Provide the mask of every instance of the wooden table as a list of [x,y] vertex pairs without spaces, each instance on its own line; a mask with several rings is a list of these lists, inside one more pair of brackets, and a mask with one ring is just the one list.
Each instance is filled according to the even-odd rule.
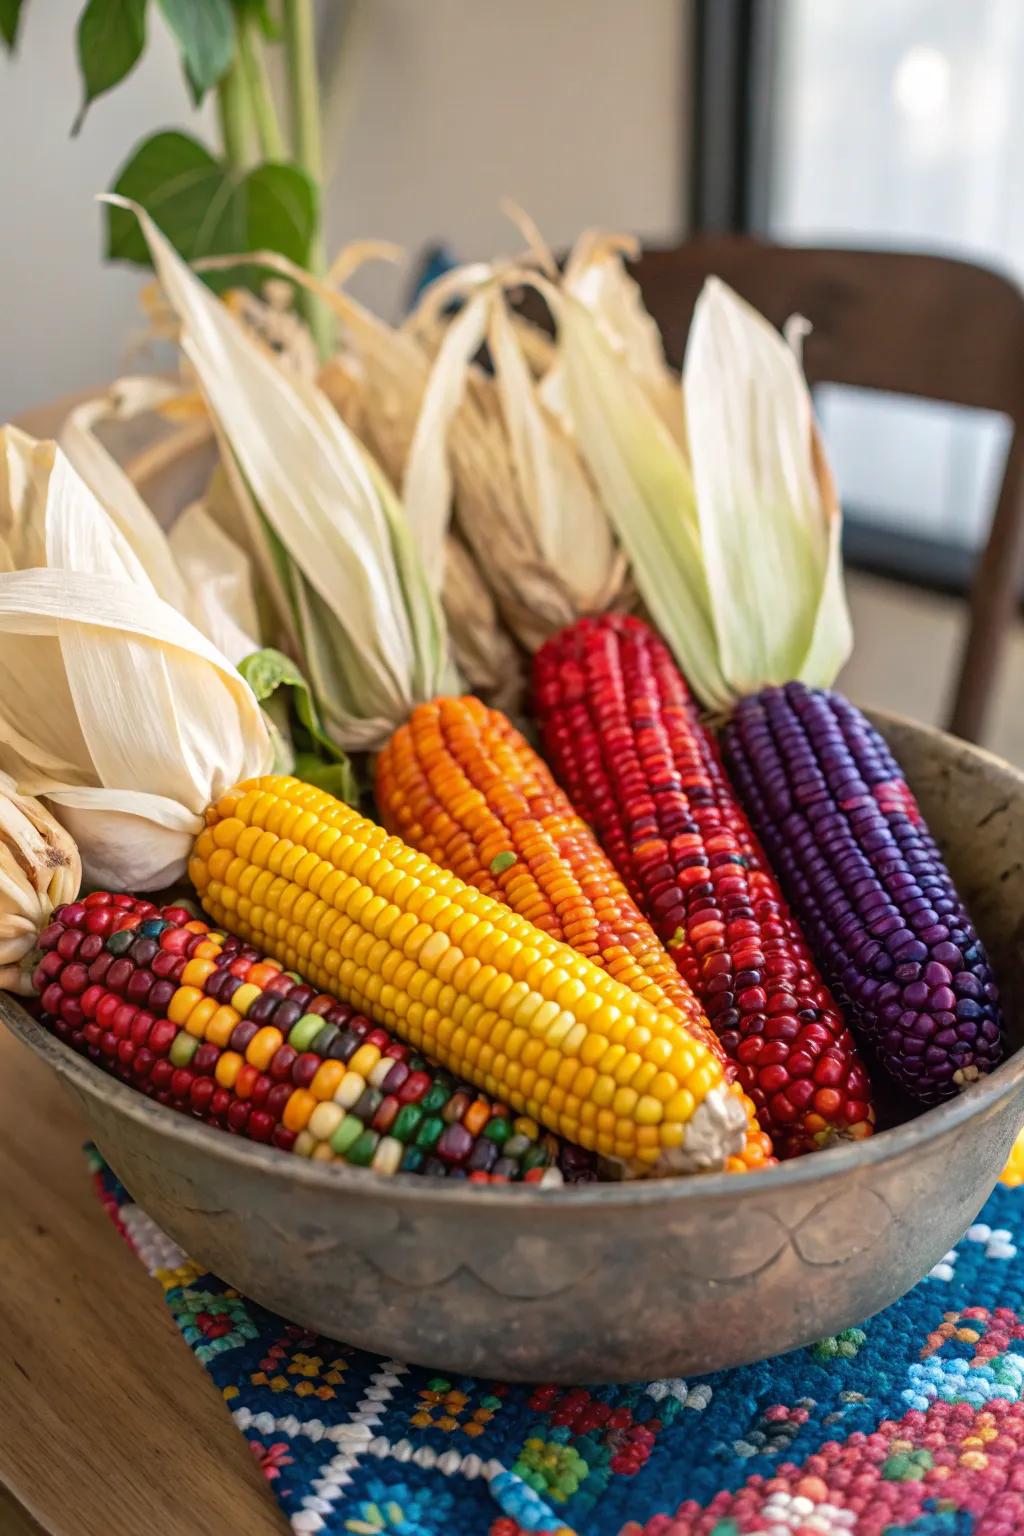
[[0,1027],[0,1530],[7,1536],[218,1536],[282,1536],[286,1525],[216,1390],[177,1333],[157,1286],[123,1242],[95,1196],[81,1149],[86,1134],[77,1113],[46,1069]]
[[[93,1191],[82,1150],[86,1129],[54,1078],[0,1026],[0,1531],[5,1536],[146,1536],[279,1536],[288,1529],[215,1388],[180,1339],[158,1288],[116,1232]],[[68,410],[95,390],[24,413],[17,423],[37,437],[55,436]],[[122,427],[115,452],[123,461],[148,449],[153,438],[152,421]]]

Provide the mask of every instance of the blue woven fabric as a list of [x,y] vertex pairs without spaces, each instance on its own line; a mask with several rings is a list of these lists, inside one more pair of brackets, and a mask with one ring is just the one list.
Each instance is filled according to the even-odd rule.
[[1000,1187],[963,1240],[907,1297],[862,1327],[775,1360],[694,1381],[666,1380],[620,1387],[527,1387],[454,1377],[381,1359],[302,1331],[250,1302],[187,1260],[130,1199],[98,1157],[93,1157],[97,1184],[109,1211],[163,1290],[182,1335],[218,1387],[296,1531],[362,1536],[517,1536],[524,1531],[599,1536],[728,1536],[863,1532],[867,1536],[1008,1536],[1024,1530],[1024,1256],[1018,1250],[1024,1192]]

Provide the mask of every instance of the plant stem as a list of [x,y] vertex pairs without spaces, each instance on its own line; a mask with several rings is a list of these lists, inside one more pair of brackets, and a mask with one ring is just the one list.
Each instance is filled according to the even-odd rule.
[[284,0],[284,24],[291,97],[291,121],[294,157],[315,181],[322,175],[322,156],[315,43],[315,28],[312,0]]
[[249,165],[251,143],[249,106],[240,58],[236,56],[229,69],[217,86],[217,103],[223,148],[226,161],[232,170],[242,172]]
[[238,42],[238,58],[244,77],[249,102],[255,122],[261,153],[266,160],[281,161],[285,159],[285,146],[277,115],[259,31],[260,25],[257,14],[252,10],[239,13],[237,20]]
[[[308,265],[313,275],[322,276],[326,270],[323,230],[323,165],[313,0],[284,0],[283,11],[290,105],[293,160],[309,175],[317,190],[318,204],[317,222],[310,242]],[[326,307],[313,295],[304,293],[303,303],[308,321],[322,359],[328,357],[333,349],[334,321]]]

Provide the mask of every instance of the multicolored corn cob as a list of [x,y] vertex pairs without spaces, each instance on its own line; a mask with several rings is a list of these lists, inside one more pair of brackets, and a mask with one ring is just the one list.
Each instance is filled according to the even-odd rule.
[[1003,1048],[998,996],[986,955],[914,798],[883,738],[854,706],[839,695],[793,682],[746,698],[738,706],[723,735],[727,761],[756,830],[854,1028],[904,1090],[926,1105],[949,1096],[999,1063]]
[[58,909],[38,942],[43,954],[33,977],[49,1027],[62,1039],[149,1096],[237,1134],[321,1161],[341,1162],[389,1174],[401,1172],[496,1182],[560,1177],[555,1163],[561,1151],[569,1178],[594,1176],[589,1155],[560,1145],[551,1134],[453,1079],[351,1008],[307,985],[238,939],[212,929],[180,906],[157,909],[152,903],[101,892]]
[[[417,706],[407,724],[395,732],[377,759],[375,793],[383,825],[470,884],[497,899],[554,938],[570,945],[663,1013],[672,1016],[721,1056],[721,1049],[697,1001],[599,845],[539,757],[505,715],[470,697],[447,697]],[[747,1143],[734,1169],[763,1166],[772,1153],[750,1107]]]
[[709,1017],[780,1157],[816,1150],[838,1137],[863,1138],[875,1123],[868,1080],[849,1033],[820,975],[724,771],[713,736],[698,718],[696,707],[666,647],[647,625],[629,616],[582,620],[547,641],[534,660],[534,697],[546,756],[579,812],[585,817]]
[[746,1117],[741,1097],[706,1042],[580,955],[314,787],[291,778],[270,776],[236,786],[209,808],[188,869],[202,903],[219,923],[368,1014],[453,1073],[569,1140],[637,1172],[695,1171],[723,1167],[744,1145]]

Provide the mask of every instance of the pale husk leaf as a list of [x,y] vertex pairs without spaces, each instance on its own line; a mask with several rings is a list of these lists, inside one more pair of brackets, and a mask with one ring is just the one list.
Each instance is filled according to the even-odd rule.
[[104,420],[128,421],[146,412],[165,412],[183,399],[181,387],[157,377],[119,379],[104,394],[82,403],[70,413],[61,430],[59,444],[71,463],[98,499],[139,560],[160,596],[188,617],[234,664],[260,646],[260,628],[253,595],[251,564],[242,549],[196,504],[177,517],[169,533],[164,532],[130,477],[98,437],[96,427]]
[[[454,337],[441,325],[431,330],[432,339],[448,348],[439,368],[419,329],[391,327],[343,293],[302,271],[277,253],[261,251],[251,258],[316,292],[342,321],[343,349],[320,370],[319,385],[353,433],[363,442],[394,486],[401,488],[406,515],[435,593],[439,585],[455,666],[474,690],[494,703],[497,677],[503,694],[521,700],[522,662],[486,589],[493,570],[499,572],[498,598],[504,619],[515,629],[515,616],[522,614],[535,644],[576,615],[562,583],[541,568],[532,540],[523,559],[509,558],[508,530],[524,524],[525,515],[515,482],[497,398],[476,370],[467,374],[468,363],[483,337],[479,311],[455,322]],[[341,278],[366,257],[394,252],[367,242],[350,247],[332,269],[332,277]],[[537,615],[551,611],[550,589],[558,593],[557,618],[537,626]],[[454,549],[450,529],[453,507],[466,546]],[[466,561],[476,564],[481,590],[471,594]],[[521,570],[532,562],[519,596],[513,591]]]
[[[686,438],[677,375],[668,367],[658,326],[646,308],[639,286],[626,269],[625,258],[636,259],[640,253],[639,242],[629,236],[592,230],[580,236],[566,264],[563,285],[565,292],[578,300],[595,319],[603,335],[643,389],[673,437],[681,446]],[[551,394],[558,394],[557,377],[553,374],[544,385]]]
[[406,514],[435,590],[441,587],[444,563],[444,541],[450,525],[452,506],[452,479],[449,467],[448,437],[453,419],[463,403],[468,365],[482,343],[487,321],[487,301],[482,294],[471,299],[451,323],[420,398],[417,420],[402,476],[402,493]]
[[601,493],[602,502],[631,561],[638,588],[652,619],[671,646],[690,683],[710,707],[723,708],[730,695],[719,661],[702,555],[694,487],[687,459],[637,379],[610,347],[592,315],[576,300],[566,295],[559,306],[559,346],[568,409],[579,446]]
[[90,880],[126,889],[155,889],[181,877],[205,807],[237,780],[267,771],[271,758],[269,738],[255,698],[230,663],[184,616],[161,598],[129,545],[60,451],[7,427],[0,435],[0,633],[4,638],[5,667],[0,674],[0,769],[11,774],[20,792],[41,797],[75,836]]
[[[501,445],[500,422],[484,418],[478,406],[460,396],[458,378],[451,384],[433,370],[419,337],[388,325],[349,297],[311,279],[282,259],[261,253],[276,270],[288,272],[327,301],[342,321],[345,348],[323,366],[318,382],[353,433],[366,445],[393,485],[401,488],[403,504],[421,551],[430,561],[433,581],[439,579],[434,551],[443,543],[441,597],[455,666],[469,688],[495,707],[521,707],[524,683],[522,659],[499,616],[494,597],[474,554],[450,529],[453,505],[465,507],[464,524],[473,524],[485,546],[492,518],[503,525],[515,497],[504,449],[495,454],[495,436]],[[346,275],[355,261],[378,252],[376,246],[358,245],[332,267],[332,278]],[[454,370],[463,372],[462,357],[474,339],[462,329],[451,346]],[[449,431],[467,451],[455,454],[446,437]],[[428,385],[435,391],[432,403],[424,400]],[[437,431],[426,431],[427,420]]]
[[734,698],[795,678],[814,686],[829,686],[849,653],[852,638],[839,564],[839,509],[814,432],[810,396],[794,354],[773,326],[718,279],[707,281],[695,309],[685,360],[684,396],[703,559],[721,666]]
[[60,430],[58,444],[78,474],[98,498],[117,528],[130,544],[160,596],[184,613],[187,605],[186,587],[168,550],[166,536],[131,479],[98,437],[96,427],[107,419],[127,420],[143,412],[156,409],[180,393],[179,388],[159,379],[129,378],[118,381],[107,392],[81,403],[70,412]]
[[[615,543],[595,486],[570,435],[543,403],[534,373],[535,358],[523,346],[533,330],[509,316],[505,290],[527,281],[546,293],[549,285],[528,268],[476,265],[461,268],[434,283],[408,324],[434,348],[434,363],[422,410],[427,417],[433,397],[448,399],[447,436],[459,528],[497,598],[503,616],[522,647],[532,651],[555,631],[585,614],[600,612],[621,602],[626,586],[626,561]],[[495,371],[491,378],[472,362],[479,343],[479,320],[482,304],[487,306],[486,337]],[[468,294],[464,309],[446,327],[441,319],[448,301]]]
[[31,993],[32,956],[39,933],[48,924],[54,908],[77,898],[81,882],[81,862],[79,852],[71,836],[37,799],[19,794],[14,780],[7,773],[0,773],[0,988],[27,995]]
[[403,534],[403,519],[383,479],[321,391],[311,382],[281,369],[186,267],[141,208],[132,206],[149,244],[157,273],[182,325],[181,346],[194,369],[234,468],[234,494],[252,505],[251,524],[264,523],[287,556],[287,570],[279,563],[281,582],[288,589],[306,673],[314,688],[332,738],[349,749],[377,747],[417,701],[441,690],[448,669],[434,597]]
[[503,295],[497,295],[491,307],[488,337],[507,436],[523,503],[529,512],[540,552],[569,588],[579,615],[599,612],[611,604],[624,579],[624,561],[616,546],[610,525],[574,443],[543,403],[520,345],[520,332],[511,324]]
[[234,665],[260,646],[260,626],[253,586],[251,565],[246,555],[209,513],[204,502],[194,502],[177,517],[168,535],[169,547],[188,592],[187,616]]

